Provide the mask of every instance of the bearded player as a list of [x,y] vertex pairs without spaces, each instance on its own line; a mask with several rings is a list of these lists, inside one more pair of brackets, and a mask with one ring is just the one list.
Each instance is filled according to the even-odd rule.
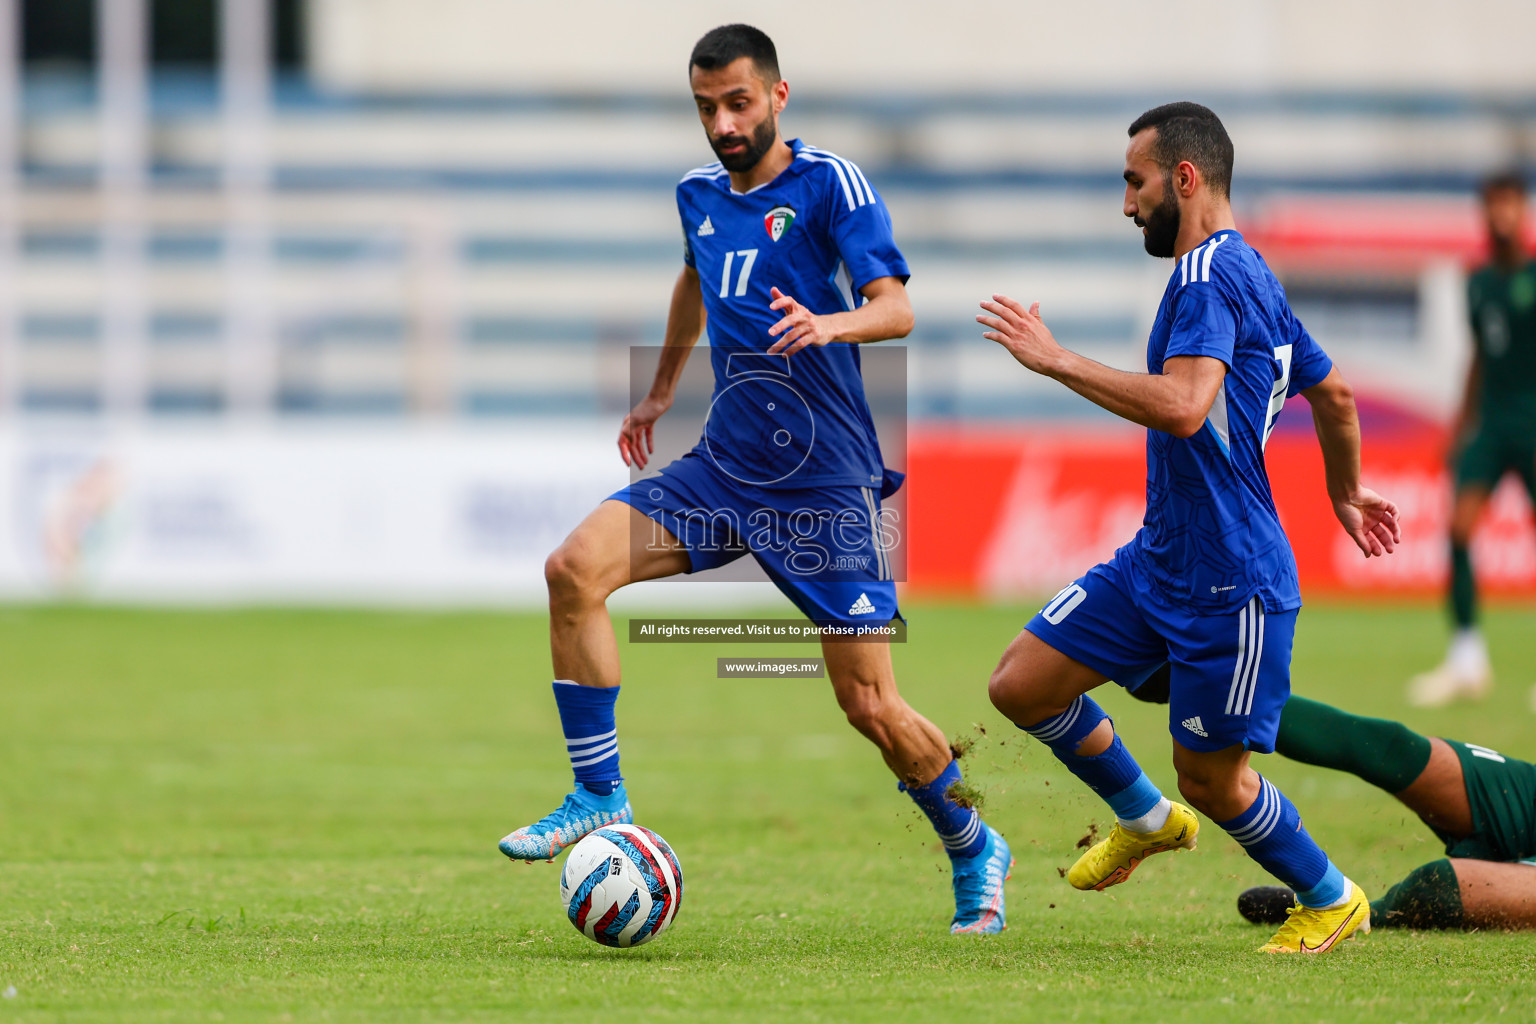
[[1335,513],[1366,557],[1390,553],[1399,536],[1396,507],[1360,484],[1358,417],[1349,385],[1293,315],[1277,280],[1235,228],[1229,200],[1234,148],[1217,115],[1195,103],[1173,103],[1146,112],[1129,127],[1124,213],[1142,228],[1147,253],[1177,259],[1150,335],[1146,374],[1118,371],[1062,349],[1033,308],[996,295],[976,319],[1028,369],[1054,378],[1109,411],[1147,427],[1147,508],[1143,529],[1111,558],[1060,591],[1009,646],[991,680],[989,693],[998,709],[1040,741],[1114,809],[1116,826],[1073,865],[1067,877],[1076,888],[1100,890],[1122,882],[1150,854],[1194,846],[1200,823],[1189,809],[1164,797],[1129,754],[1103,710],[1086,694],[1109,679],[1139,683],[1164,662],[1171,663],[1170,729],[1180,793],[1295,892],[1299,905],[1263,952],[1326,952],[1370,923],[1369,901],[1308,835],[1292,802],[1248,766],[1251,751],[1273,751],[1278,718],[1289,692],[1289,661],[1300,596],[1295,562],[1272,499],[1262,451],[1288,395],[1304,394],[1311,404]]
[[1517,474],[1536,505],[1536,267],[1526,255],[1526,182],[1517,174],[1502,174],[1489,179],[1482,188],[1482,203],[1492,260],[1469,277],[1467,293],[1474,347],[1460,408],[1452,431],[1456,480],[1450,527],[1450,603],[1455,629],[1443,664],[1411,681],[1409,701],[1417,706],[1440,706],[1460,698],[1479,699],[1491,689],[1492,675],[1486,644],[1477,624],[1476,586],[1470,548],[1474,531],[1492,493],[1506,474]]
[[[888,209],[853,163],[779,134],[778,119],[790,95],[769,37],[748,25],[727,25],[700,38],[688,63],[692,92],[708,141],[720,160],[685,174],[676,190],[684,238],[684,264],[673,290],[663,352],[650,393],[624,420],[617,444],[626,463],[644,470],[653,451],[653,425],[669,409],[683,367],[707,320],[716,387],[704,435],[693,451],[600,504],[547,560],[555,696],[577,785],[558,810],[502,839],[499,849],[514,860],[546,860],[599,827],[633,819],[620,768],[615,708],[621,669],[605,598],[626,583],[710,569],[751,552],[781,591],[813,622],[845,631],[890,622],[899,614],[880,518],[880,501],[899,487],[901,476],[885,469],[862,382],[858,345],[906,336],[914,321],[905,288],[909,268],[894,242]],[[951,859],[955,906],[952,933],[996,933],[1004,928],[1004,883],[1013,859],[1003,838],[950,796],[961,775],[943,733],[906,704],[897,691],[887,643],[825,641],[822,649],[834,693],[851,724],[877,746],[899,784],[930,819]]]
[[[1525,929],[1536,927],[1536,766],[1480,745],[1420,735],[1398,722],[1352,714],[1318,701],[1292,696],[1283,707],[1274,750],[1285,758],[1349,773],[1387,792],[1413,811],[1445,846],[1445,857],[1417,867],[1370,906],[1374,926],[1432,929],[1482,928]],[[1255,887],[1239,896],[1238,910],[1253,923],[1281,924],[1294,902],[1294,892],[1284,887]],[[1140,700],[1167,703],[1171,673],[1166,665],[1131,693]]]

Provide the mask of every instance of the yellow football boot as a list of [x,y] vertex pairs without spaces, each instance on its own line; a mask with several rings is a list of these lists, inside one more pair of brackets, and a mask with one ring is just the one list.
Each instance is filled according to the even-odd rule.
[[1189,808],[1172,801],[1172,806],[1167,820],[1161,829],[1150,833],[1131,832],[1115,824],[1108,836],[1088,849],[1067,873],[1068,882],[1079,890],[1101,890],[1125,881],[1142,861],[1153,854],[1178,849],[1191,850],[1195,848],[1199,824],[1195,815]]
[[1339,906],[1326,909],[1310,909],[1297,904],[1288,909],[1288,920],[1259,951],[1270,953],[1325,953],[1356,933],[1364,934],[1370,932],[1370,907],[1368,899],[1360,887],[1351,881],[1349,885],[1349,897]]

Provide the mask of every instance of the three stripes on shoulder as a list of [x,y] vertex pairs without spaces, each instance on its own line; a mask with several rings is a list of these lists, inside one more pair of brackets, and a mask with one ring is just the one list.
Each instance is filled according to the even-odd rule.
[[1211,267],[1216,248],[1228,239],[1229,235],[1224,233],[1209,242],[1185,254],[1179,261],[1181,287],[1191,283],[1209,283]]

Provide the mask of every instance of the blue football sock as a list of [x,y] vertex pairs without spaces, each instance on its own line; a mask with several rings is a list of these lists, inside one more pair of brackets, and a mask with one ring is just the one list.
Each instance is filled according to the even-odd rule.
[[939,776],[926,785],[910,786],[903,782],[897,787],[908,794],[929,819],[952,858],[973,857],[984,849],[987,839],[987,831],[976,810],[960,806],[949,795],[949,790],[963,779],[958,764],[952,760]]
[[568,680],[555,680],[553,687],[569,755],[577,784],[596,796],[610,796],[619,789],[623,780],[619,766],[619,754],[614,707],[620,687],[609,688],[582,686]]
[[1250,857],[1296,892],[1298,899],[1305,907],[1318,908],[1335,905],[1345,897],[1344,877],[1305,830],[1297,809],[1273,784],[1261,777],[1260,793],[1252,805],[1238,817],[1217,824],[1243,846]]
[[1092,756],[1082,756],[1075,753],[1078,744],[1108,717],[1096,702],[1085,695],[1076,699],[1064,712],[1028,727],[1024,730],[1047,745],[1059,761],[1110,805],[1118,819],[1130,821],[1144,816],[1162,800],[1162,794],[1144,773],[1116,734],[1107,750]]

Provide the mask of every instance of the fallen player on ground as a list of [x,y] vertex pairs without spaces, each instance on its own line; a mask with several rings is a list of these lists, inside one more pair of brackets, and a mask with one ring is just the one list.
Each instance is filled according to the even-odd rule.
[[[1426,824],[1444,844],[1446,857],[1418,867],[1371,904],[1371,920],[1375,927],[1403,927],[1419,929],[1536,928],[1536,766],[1479,745],[1419,735],[1400,723],[1351,714],[1318,701],[1292,696],[1282,711],[1275,752],[1292,760],[1347,772],[1392,794]],[[1238,899],[1240,913],[1259,925],[1283,922],[1295,902],[1294,893],[1285,887],[1264,886],[1247,889]],[[1132,693],[1155,704],[1167,702],[1169,671],[1165,665]]]

